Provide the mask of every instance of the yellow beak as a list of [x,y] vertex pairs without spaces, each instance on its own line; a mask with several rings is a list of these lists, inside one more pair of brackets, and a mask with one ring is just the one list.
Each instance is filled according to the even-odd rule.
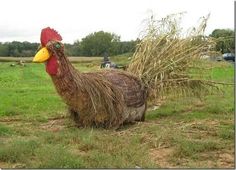
[[43,48],[37,52],[37,53],[33,59],[33,62],[43,62],[49,59],[50,55],[49,52],[45,46],[44,48]]

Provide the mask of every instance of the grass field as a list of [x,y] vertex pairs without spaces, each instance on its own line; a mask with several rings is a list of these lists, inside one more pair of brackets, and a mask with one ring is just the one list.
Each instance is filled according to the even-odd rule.
[[[217,95],[207,96],[201,99],[195,98],[170,99],[162,104],[159,109],[154,110],[150,109],[147,113],[145,122],[132,125],[127,125],[116,131],[111,130],[88,128],[76,128],[73,122],[68,118],[66,106],[57,94],[49,77],[45,71],[44,64],[37,64],[27,63],[25,67],[20,66],[10,67],[11,62],[0,63],[0,168],[133,168],[137,167],[148,168],[230,168],[235,167],[234,160],[234,86],[226,86],[224,92]],[[210,74],[217,80],[226,80],[234,82],[234,68],[232,64],[222,63],[213,63],[217,66]],[[75,63],[74,66],[82,71],[86,71],[99,69],[99,61],[84,63]],[[114,61],[126,63],[126,61],[115,58]]]

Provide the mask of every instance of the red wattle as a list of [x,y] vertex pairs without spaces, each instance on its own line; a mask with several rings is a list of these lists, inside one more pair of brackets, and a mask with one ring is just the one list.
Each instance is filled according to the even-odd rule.
[[55,56],[51,56],[47,62],[46,65],[46,70],[48,74],[52,75],[56,75],[57,74],[58,66],[57,60]]

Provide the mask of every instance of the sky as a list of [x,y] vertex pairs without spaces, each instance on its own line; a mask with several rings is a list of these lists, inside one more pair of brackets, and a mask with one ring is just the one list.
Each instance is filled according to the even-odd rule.
[[63,42],[72,43],[77,40],[80,40],[89,34],[94,32],[103,30],[104,31],[114,33],[120,36],[122,41],[134,40],[139,37],[139,35],[143,28],[143,20],[149,17],[153,12],[157,18],[162,18],[169,14],[182,12],[186,12],[183,17],[182,26],[184,29],[196,25],[200,17],[205,16],[210,12],[210,16],[206,30],[206,35],[210,34],[215,29],[234,29],[234,0],[159,0],[0,0],[0,42],[22,41],[39,42],[41,29],[49,26],[57,30],[63,36]]

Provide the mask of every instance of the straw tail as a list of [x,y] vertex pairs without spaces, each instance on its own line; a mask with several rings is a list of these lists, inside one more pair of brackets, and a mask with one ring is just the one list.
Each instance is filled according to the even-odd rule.
[[151,93],[150,94],[157,98],[169,95],[177,96],[196,95],[200,96],[206,93],[212,92],[211,87],[217,88],[216,83],[204,72],[209,71],[203,63],[199,60],[202,56],[212,54],[215,43],[212,39],[203,35],[209,16],[201,18],[199,26],[185,31],[188,33],[183,34],[179,24],[182,14],[174,14],[160,20],[155,20],[153,16],[148,20],[147,27],[143,33],[143,37],[138,45],[134,54],[128,67],[128,71],[138,76],[146,86],[150,89]]

